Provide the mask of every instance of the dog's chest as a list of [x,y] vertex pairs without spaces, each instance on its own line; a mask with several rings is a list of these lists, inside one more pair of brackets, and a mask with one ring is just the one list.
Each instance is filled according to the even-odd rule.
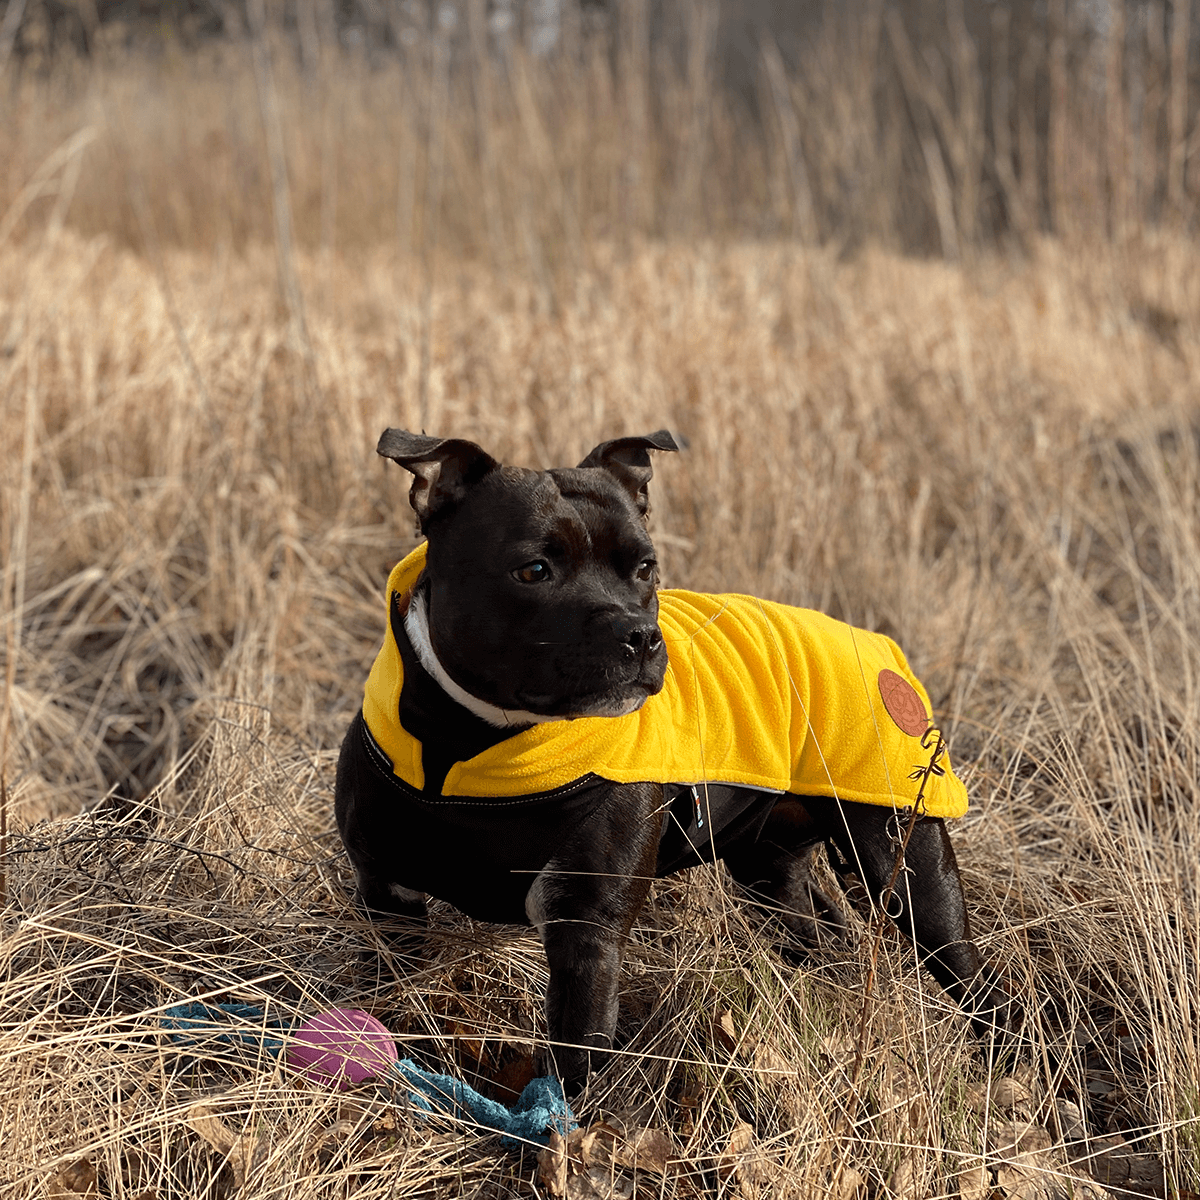
[[374,844],[405,848],[395,883],[444,899],[468,915],[487,921],[526,923],[525,898],[538,873],[564,848],[580,838],[613,789],[604,780],[586,779],[549,795],[518,799],[429,798],[393,781],[393,799],[384,810],[372,811],[365,834]]

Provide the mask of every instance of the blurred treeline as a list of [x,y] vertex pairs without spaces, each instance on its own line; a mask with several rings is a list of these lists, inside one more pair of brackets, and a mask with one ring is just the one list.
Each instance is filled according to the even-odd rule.
[[417,254],[436,244],[510,268],[517,260],[546,275],[577,261],[587,247],[633,238],[789,237],[848,250],[870,239],[906,251],[963,259],[990,248],[1022,247],[1039,235],[1120,241],[1157,224],[1190,229],[1196,220],[1200,46],[1192,0],[436,0],[7,0],[0,22],[0,100],[10,112],[0,129],[0,206],[21,208],[5,232],[38,227],[73,163],[66,223],[138,246],[148,240],[199,247],[288,238],[303,248],[343,250],[392,241]]

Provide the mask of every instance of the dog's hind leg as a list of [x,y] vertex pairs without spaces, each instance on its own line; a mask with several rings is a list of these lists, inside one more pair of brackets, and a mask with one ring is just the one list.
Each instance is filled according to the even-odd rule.
[[427,903],[425,895],[393,883],[388,883],[370,874],[359,863],[355,863],[357,886],[355,899],[357,905],[384,940],[390,954],[396,956],[400,966],[422,959],[428,927]]
[[359,905],[372,918],[381,915],[389,915],[399,917],[415,926],[424,927],[427,923],[427,902],[424,894],[393,883],[389,883],[371,875],[360,864],[355,864],[357,885],[356,898]]
[[403,844],[403,830],[391,818],[394,807],[391,786],[366,755],[363,716],[358,713],[345,736],[338,761],[335,789],[335,809],[341,838],[356,876],[356,902],[368,918],[375,920],[384,915],[401,919],[387,924],[383,931],[398,951],[411,954],[421,939],[427,924],[425,895],[393,881],[397,861],[403,862],[397,848]]
[[[917,820],[904,851],[904,865],[887,909],[897,927],[913,942],[920,959],[946,992],[970,1014],[977,1035],[984,1037],[1013,1027],[1016,1017],[1015,1006],[998,973],[983,959],[971,933],[958,865],[945,823],[936,817]],[[896,868],[897,852],[908,818],[885,807],[844,802],[829,815],[830,836],[851,871],[859,875],[874,901],[878,904]],[[833,801],[811,801],[812,807],[834,805]]]
[[847,923],[841,908],[820,883],[816,874],[814,858],[823,837],[803,803],[790,797],[781,797],[754,840],[737,843],[723,850],[722,855],[736,882],[745,890],[752,901],[773,915],[801,947],[813,948],[825,943],[844,940],[847,935]]

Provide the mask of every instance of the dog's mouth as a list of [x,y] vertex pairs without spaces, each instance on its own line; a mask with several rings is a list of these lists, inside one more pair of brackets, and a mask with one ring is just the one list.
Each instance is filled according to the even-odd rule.
[[592,693],[565,696],[548,694],[520,693],[518,698],[522,707],[532,712],[558,719],[574,719],[588,717],[617,717],[626,716],[640,709],[649,697],[661,690],[661,682],[656,684],[638,681]]
[[516,693],[521,707],[551,719],[572,719],[584,717],[617,717],[629,715],[642,707],[649,698],[662,690],[667,662],[666,654],[660,643],[659,652],[642,657],[641,662],[558,662],[556,669],[542,673],[540,680],[526,679]]

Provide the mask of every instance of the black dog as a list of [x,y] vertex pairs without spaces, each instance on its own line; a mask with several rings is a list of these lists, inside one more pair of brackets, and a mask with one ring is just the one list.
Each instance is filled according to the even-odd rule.
[[610,1047],[616,1023],[618,978],[625,941],[654,878],[720,856],[750,895],[773,911],[801,945],[844,927],[842,914],[810,872],[812,852],[824,842],[834,863],[858,875],[876,900],[895,877],[899,842],[910,829],[896,901],[922,961],[983,1033],[1003,1023],[1008,999],[971,939],[958,868],[941,815],[958,815],[967,802],[927,714],[927,699],[891,641],[816,614],[746,598],[663,592],[661,611],[654,548],[645,528],[651,452],[678,449],[667,431],[598,445],[577,468],[539,472],[501,465],[474,443],[386,430],[377,451],[415,474],[409,500],[429,541],[392,573],[386,640],[341,751],[336,785],[336,817],[366,908],[424,921],[426,892],[479,919],[535,925],[551,967],[546,1009],[557,1069],[570,1091],[583,1085],[593,1051]]

